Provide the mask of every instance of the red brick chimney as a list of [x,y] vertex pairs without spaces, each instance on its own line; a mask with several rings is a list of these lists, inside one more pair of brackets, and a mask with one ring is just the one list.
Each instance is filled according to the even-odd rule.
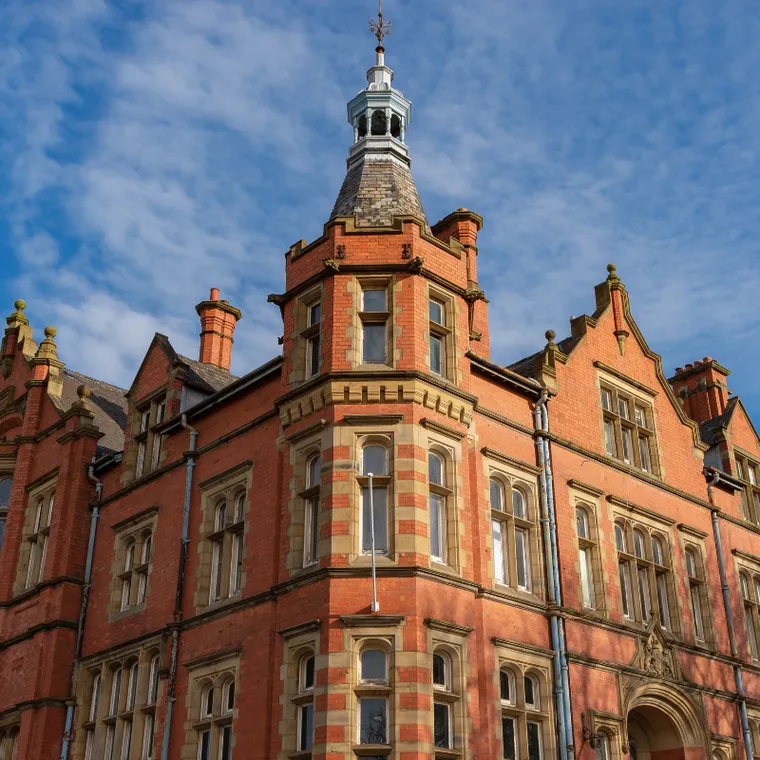
[[233,335],[237,321],[242,317],[241,312],[224,300],[219,300],[219,288],[211,288],[209,300],[203,301],[196,306],[196,310],[200,318],[201,324],[199,361],[217,366],[229,372],[231,361],[231,355],[233,340]]
[[[455,238],[463,245],[467,254],[467,261],[468,279],[470,283],[477,283],[476,257],[477,253],[477,235],[483,225],[483,219],[479,215],[464,208],[459,208],[432,226],[433,235],[448,245],[451,238]],[[471,250],[474,255],[470,255]]]
[[684,411],[696,422],[701,423],[718,416],[723,413],[728,402],[729,391],[725,379],[731,373],[726,368],[720,365],[710,357],[705,358],[675,369],[676,374],[668,380],[676,395],[682,403]]

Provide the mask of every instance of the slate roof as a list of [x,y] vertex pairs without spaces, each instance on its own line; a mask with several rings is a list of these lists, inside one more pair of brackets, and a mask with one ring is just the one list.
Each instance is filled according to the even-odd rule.
[[199,389],[211,392],[215,392],[220,390],[238,379],[238,377],[214,365],[203,363],[178,354],[177,356],[180,362],[189,366],[183,381],[187,384]]
[[89,399],[95,415],[95,423],[104,435],[98,442],[98,455],[122,451],[124,447],[124,433],[127,423],[127,407],[126,390],[68,369],[64,368],[62,372],[63,385],[61,397],[61,407],[65,412],[78,400],[77,389],[80,385],[86,385],[92,390]]
[[394,216],[412,216],[423,221],[428,232],[429,226],[409,166],[401,161],[393,160],[360,160],[349,168],[329,219],[337,217],[356,217],[357,226],[392,226]]
[[[538,362],[542,360],[544,353],[544,349],[541,350],[506,366],[510,370],[525,377],[532,377],[536,368]],[[575,339],[570,336],[556,343],[558,349],[562,354],[567,354],[572,350]]]

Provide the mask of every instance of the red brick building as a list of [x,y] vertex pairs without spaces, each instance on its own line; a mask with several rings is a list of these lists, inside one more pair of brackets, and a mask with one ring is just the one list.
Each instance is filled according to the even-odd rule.
[[595,289],[591,315],[572,319],[569,336],[506,368],[490,361],[487,298],[477,279],[479,215],[462,208],[429,227],[411,175],[405,136],[412,105],[394,88],[380,48],[366,88],[348,104],[354,135],[345,183],[320,239],[293,244],[285,257],[286,291],[270,297],[283,315],[282,355],[238,378],[229,373],[233,331],[241,313],[213,291],[197,308],[201,325],[199,361],[176,354],[168,338],[157,333],[128,391],[71,372],[58,356],[52,327],[37,345],[22,300],[8,318],[0,357],[0,726],[0,760],[234,760],[325,758],[584,760],[746,759],[760,748],[760,443],[740,400],[726,389],[727,370],[708,358],[677,370],[669,381],[631,316],[627,292],[614,267]]

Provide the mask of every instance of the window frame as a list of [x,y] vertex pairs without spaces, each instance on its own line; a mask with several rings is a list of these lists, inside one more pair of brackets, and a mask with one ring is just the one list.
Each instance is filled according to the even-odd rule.
[[[370,448],[383,448],[385,452],[384,474],[373,473],[373,492],[384,491],[385,495],[385,548],[377,548],[378,535],[375,535],[375,556],[391,556],[393,539],[392,502],[392,462],[393,444],[390,439],[368,435],[362,437],[358,444],[359,465],[356,480],[359,489],[358,550],[358,555],[370,557],[372,553],[370,537],[368,533],[366,549],[364,541],[364,532],[369,513],[369,479],[366,473],[367,467],[365,463],[365,451]],[[383,522],[377,518],[377,500],[373,497],[373,507],[375,511],[375,523]]]
[[[602,413],[604,451],[606,455],[628,466],[656,477],[660,474],[656,449],[656,436],[653,405],[639,396],[612,383],[605,379],[600,379],[599,405]],[[642,441],[647,448],[641,449]],[[622,409],[627,409],[625,415]]]
[[[391,282],[387,279],[382,280],[359,280],[358,309],[357,314],[360,326],[358,352],[358,364],[363,365],[392,366],[391,326],[392,321],[391,290]],[[382,325],[384,337],[384,353],[382,358],[365,358],[365,348],[367,344],[365,336],[365,329],[367,325]],[[365,305],[365,292],[385,292],[385,310],[366,310]]]
[[760,525],[760,463],[741,451],[734,449],[734,456],[736,463],[737,477],[743,484],[744,488],[741,494],[741,501],[742,517],[756,525]]
[[137,446],[137,451],[134,470],[134,478],[138,479],[160,468],[160,461],[163,448],[163,436],[157,429],[166,419],[168,399],[166,392],[161,394],[138,405],[135,410],[138,432],[132,437]]

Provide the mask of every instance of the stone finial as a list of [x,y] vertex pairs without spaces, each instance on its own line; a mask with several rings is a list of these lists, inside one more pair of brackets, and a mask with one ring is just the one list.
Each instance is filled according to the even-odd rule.
[[12,328],[22,325],[28,325],[28,320],[24,313],[27,303],[22,299],[17,299],[14,303],[15,311],[10,315],[6,319],[7,324]]
[[545,337],[547,341],[547,346],[555,346],[554,340],[556,336],[556,332],[550,329],[545,332]]
[[44,328],[45,339],[40,344],[36,356],[41,359],[49,359],[58,360],[57,349],[54,339],[57,334],[57,329],[51,325]]
[[90,387],[85,384],[83,384],[77,387],[77,394],[80,399],[84,401],[90,397],[91,391]]
[[616,265],[611,263],[607,265],[608,276],[606,280],[611,281],[619,281],[620,279],[616,271]]

